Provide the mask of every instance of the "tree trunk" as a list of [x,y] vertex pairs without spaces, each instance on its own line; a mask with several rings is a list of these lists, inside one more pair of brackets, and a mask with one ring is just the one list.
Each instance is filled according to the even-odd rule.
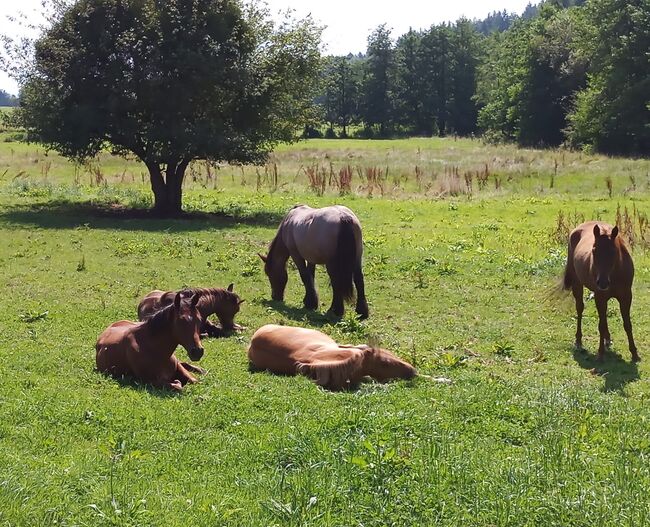
[[182,187],[185,171],[189,163],[188,159],[179,162],[173,161],[167,162],[163,178],[163,171],[159,163],[151,162],[146,163],[147,167],[149,171],[151,184],[154,195],[154,205],[153,210],[154,214],[160,217],[179,217],[182,213]]

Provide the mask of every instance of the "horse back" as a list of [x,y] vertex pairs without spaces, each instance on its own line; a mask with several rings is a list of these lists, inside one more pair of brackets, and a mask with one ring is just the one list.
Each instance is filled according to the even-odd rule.
[[112,324],[101,333],[96,343],[96,366],[99,371],[113,375],[129,375],[133,374],[132,368],[130,367],[128,353],[131,344],[134,329],[140,325],[130,321],[123,320]]
[[304,328],[298,328],[269,324],[258,329],[253,336],[248,351],[248,358],[252,365],[261,370],[268,370],[279,374],[292,375],[296,374],[302,354],[312,348],[336,345],[334,340],[321,332]]
[[290,211],[282,226],[282,233],[283,241],[291,253],[295,252],[310,263],[319,264],[327,264],[336,254],[339,241],[339,234],[343,225],[348,222],[351,226],[359,256],[362,249],[361,228],[359,220],[349,208],[339,205],[316,209],[305,206],[298,207]]
[[170,292],[159,290],[153,290],[142,299],[138,306],[138,317],[140,321],[147,319],[160,309],[174,302]]

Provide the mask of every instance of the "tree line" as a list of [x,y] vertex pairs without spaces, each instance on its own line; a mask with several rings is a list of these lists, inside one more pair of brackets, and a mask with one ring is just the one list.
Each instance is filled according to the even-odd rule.
[[320,94],[316,101],[320,110],[319,119],[306,128],[306,135],[318,135],[320,126],[325,126],[327,137],[356,135],[362,137],[389,137],[397,135],[466,135],[481,133],[490,141],[511,141],[523,146],[557,146],[561,144],[613,154],[650,155],[650,0],[554,0],[531,6],[520,17],[497,12],[481,22],[461,19],[454,23],[437,25],[422,31],[410,31],[394,40],[387,25],[379,26],[369,37],[365,55],[325,57]]

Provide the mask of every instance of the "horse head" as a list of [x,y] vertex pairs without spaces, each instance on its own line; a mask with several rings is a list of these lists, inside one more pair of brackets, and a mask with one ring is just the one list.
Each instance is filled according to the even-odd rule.
[[611,282],[611,276],[618,258],[618,249],[616,241],[619,231],[617,225],[613,228],[611,234],[605,232],[601,232],[600,226],[596,224],[593,231],[595,240],[592,251],[593,255],[593,266],[595,274],[595,279],[598,289],[603,290],[609,289]]
[[416,369],[407,362],[402,360],[388,351],[383,349],[364,345],[358,347],[364,351],[363,365],[364,373],[381,382],[396,378],[403,379],[413,379],[417,374]]
[[269,279],[272,291],[272,299],[275,301],[283,301],[285,289],[288,279],[288,275],[286,270],[286,266],[283,262],[279,263],[271,256],[271,252],[270,250],[267,256],[257,253],[264,263],[264,269],[265,273]]
[[202,324],[202,318],[197,306],[200,297],[199,293],[193,295],[189,303],[187,301],[183,301],[181,293],[177,293],[175,297],[173,306],[174,312],[172,316],[172,331],[175,338],[186,350],[191,360],[197,361],[201,359],[204,353],[204,349],[201,342],[200,336],[200,332]]
[[244,301],[234,291],[234,284],[231,283],[226,290],[226,294],[223,298],[224,301],[219,303],[218,309],[216,313],[224,330],[231,330],[235,328],[234,318],[240,310],[240,306]]

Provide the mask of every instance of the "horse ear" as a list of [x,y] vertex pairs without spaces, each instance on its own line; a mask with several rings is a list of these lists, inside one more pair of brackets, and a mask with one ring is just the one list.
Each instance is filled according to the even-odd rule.
[[198,303],[200,299],[200,293],[195,293],[197,294],[194,294],[191,300],[191,308],[194,309]]
[[267,263],[268,257],[263,255],[259,253],[257,253],[260,258],[261,258],[264,263]]
[[595,237],[598,238],[600,235],[601,234],[599,225],[597,223],[594,227],[593,232]]
[[240,305],[245,302],[245,299],[240,299],[238,302],[239,306]]
[[232,292],[234,288],[234,284],[232,283],[230,283],[227,288],[227,291]]
[[618,226],[615,226],[612,231],[611,235],[611,239],[614,240],[617,236],[619,232]]
[[176,310],[180,309],[182,296],[181,297],[181,293],[177,293],[174,299],[174,307]]

